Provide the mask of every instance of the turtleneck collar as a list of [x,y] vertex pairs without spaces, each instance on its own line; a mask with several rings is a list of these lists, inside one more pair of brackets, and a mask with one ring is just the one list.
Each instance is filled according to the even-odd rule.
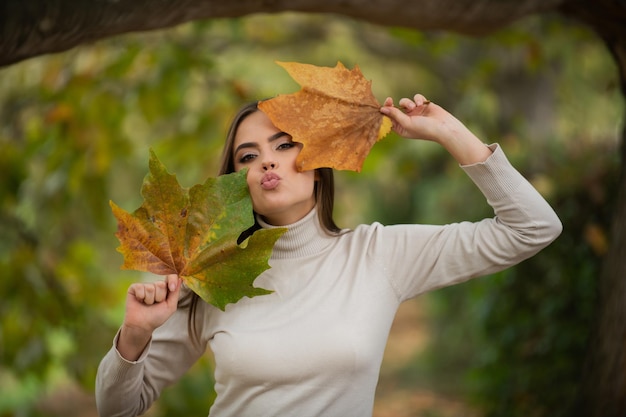
[[320,223],[315,206],[308,214],[298,221],[292,224],[284,226],[274,226],[269,224],[264,221],[257,214],[257,221],[262,228],[267,229],[282,227],[289,229],[278,239],[273,248],[272,259],[289,259],[305,257],[318,254],[330,245],[335,237],[327,234]]

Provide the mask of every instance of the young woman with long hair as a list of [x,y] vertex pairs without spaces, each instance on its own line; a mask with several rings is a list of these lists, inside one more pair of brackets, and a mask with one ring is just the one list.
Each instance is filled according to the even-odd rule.
[[329,168],[298,172],[295,160],[302,146],[276,127],[255,103],[244,108],[235,118],[226,141],[220,175],[248,168],[247,180],[258,228],[288,227],[275,244],[268,269],[257,278],[254,285],[274,291],[268,295],[240,299],[222,311],[198,299],[174,274],[152,283],[133,283],[127,293],[125,318],[112,347],[100,364],[96,384],[97,405],[101,416],[135,416],[146,412],[165,387],[175,382],[210,348],[215,356],[215,389],[217,397],[208,415],[222,417],[271,416],[318,417],[371,416],[379,371],[391,324],[400,303],[417,295],[510,267],[537,253],[560,235],[562,225],[551,207],[521,174],[512,167],[498,144],[485,145],[448,111],[418,95],[400,100],[398,109],[388,97],[380,111],[393,119],[393,128],[401,137],[434,141],[444,147],[479,188],[496,215],[477,222],[463,222],[444,225],[361,225],[352,230],[339,229],[332,217],[334,196],[333,173]]

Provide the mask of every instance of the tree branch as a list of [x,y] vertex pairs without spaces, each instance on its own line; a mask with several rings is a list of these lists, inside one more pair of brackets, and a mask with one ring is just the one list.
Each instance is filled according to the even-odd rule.
[[225,17],[238,17],[255,13],[277,13],[287,11],[339,14],[383,25],[401,26],[423,30],[447,30],[472,35],[480,35],[502,28],[513,21],[528,15],[553,10],[566,0],[525,0],[515,1],[493,0],[428,0],[412,3],[401,0],[374,1],[368,0],[241,0],[225,2],[218,0],[4,0],[0,6],[0,66],[5,66],[35,56],[67,50],[79,45],[126,33],[168,28],[188,21]]

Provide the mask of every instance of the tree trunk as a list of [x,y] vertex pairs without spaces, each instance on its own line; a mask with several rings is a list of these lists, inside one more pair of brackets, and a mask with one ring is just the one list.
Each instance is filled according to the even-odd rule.
[[[581,389],[580,403],[573,415],[584,417],[626,417],[626,411],[626,213],[626,171],[624,167],[626,163],[626,129],[623,130],[621,152],[622,167],[618,185],[618,195],[612,221],[610,246],[599,282],[599,304],[597,322],[593,332],[585,365]],[[622,69],[626,67],[622,62]]]
[[[618,183],[618,194],[612,220],[610,247],[604,262],[602,274],[599,278],[599,307],[597,313],[596,324],[591,334],[589,349],[585,362],[579,402],[572,415],[579,417],[626,417],[626,411],[626,210],[626,139],[626,127],[622,135],[621,152],[621,171]],[[626,69],[626,60],[621,60],[621,70]]]
[[[618,193],[612,220],[610,247],[605,259],[598,286],[598,304],[596,324],[591,334],[588,353],[585,359],[581,390],[577,405],[571,414],[577,417],[626,417],[626,126],[624,126],[620,145],[621,170],[618,182]],[[604,41],[615,60],[618,71],[622,95],[626,100],[626,3],[604,0],[600,0],[589,7],[589,2],[571,2],[563,8],[563,12],[589,24]],[[626,121],[626,113],[622,120]]]

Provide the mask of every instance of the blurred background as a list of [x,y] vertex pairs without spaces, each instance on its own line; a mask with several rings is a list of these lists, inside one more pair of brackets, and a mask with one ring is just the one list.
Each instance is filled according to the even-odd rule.
[[[93,386],[96,369],[122,320],[125,292],[130,283],[144,278],[138,272],[123,271],[109,199],[130,212],[141,204],[140,188],[146,172],[150,147],[185,187],[216,175],[219,155],[230,119],[242,104],[300,88],[275,61],[295,61],[323,66],[359,66],[379,99],[409,97],[418,92],[450,110],[487,143],[500,142],[511,161],[553,205],[564,223],[564,233],[555,243],[535,257],[501,273],[422,296],[403,305],[392,329],[376,398],[375,417],[562,416],[575,399],[596,301],[596,278],[608,245],[607,234],[619,163],[616,151],[625,112],[614,64],[601,42],[581,26],[553,16],[528,18],[480,40],[449,34],[385,28],[341,17],[284,13],[198,22],[149,33],[125,35],[56,54],[31,59],[0,70],[0,416],[95,416]],[[482,196],[448,154],[434,144],[402,140],[392,134],[375,145],[360,174],[338,171],[336,219],[343,228],[376,221],[388,224],[411,222],[443,224],[493,215]],[[183,380],[166,391],[149,416],[206,416],[214,395],[210,353]]]

